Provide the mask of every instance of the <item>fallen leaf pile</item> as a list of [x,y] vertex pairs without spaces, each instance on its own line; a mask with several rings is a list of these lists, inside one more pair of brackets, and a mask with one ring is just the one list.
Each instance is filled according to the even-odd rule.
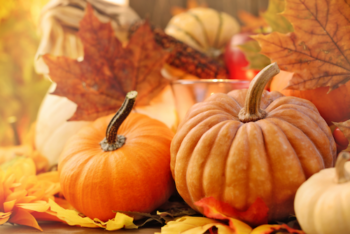
[[[49,180],[40,180],[35,174],[36,170],[34,162],[31,158],[19,157],[0,165],[0,224],[7,222],[29,226],[42,230],[39,226],[36,219],[31,213],[36,212],[46,212],[50,207],[48,203],[48,199],[54,199],[53,195],[57,194],[60,190],[60,186],[58,182],[53,182]],[[10,162],[11,166],[8,165]]]
[[77,211],[73,209],[66,209],[57,204],[54,200],[49,200],[50,209],[48,212],[49,214],[56,215],[59,219],[72,226],[77,226],[93,228],[103,228],[109,231],[116,230],[123,228],[128,229],[135,229],[139,228],[133,223],[133,218],[121,213],[117,212],[115,218],[112,219],[106,222],[100,221],[102,220],[96,219],[92,220],[92,219],[83,215]]
[[[267,216],[268,208],[264,205],[262,200],[258,199],[246,212],[239,212],[229,205],[220,202],[211,197],[196,201],[196,205],[204,208],[204,213],[206,217],[196,217],[186,216],[177,218],[173,221],[169,221],[166,225],[161,228],[160,234],[176,234],[180,233],[184,234],[191,233],[202,234],[208,231],[211,233],[226,234],[275,234],[280,233],[289,234],[303,234],[305,232],[291,228],[285,224],[277,225],[273,225],[263,224],[253,229],[247,224],[235,218],[234,217],[240,216],[241,217],[245,216],[246,217],[255,223],[255,225],[265,223],[267,222]],[[230,214],[235,216],[231,217],[227,215]]]

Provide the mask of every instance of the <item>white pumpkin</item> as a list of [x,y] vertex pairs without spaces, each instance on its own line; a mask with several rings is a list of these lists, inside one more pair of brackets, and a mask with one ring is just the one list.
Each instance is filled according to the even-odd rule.
[[185,43],[193,48],[206,54],[212,57],[216,57],[222,53],[226,44],[228,43],[232,36],[240,31],[240,26],[236,19],[229,15],[223,12],[219,12],[210,8],[194,8],[190,10],[174,16],[169,22],[165,30],[166,33]]
[[55,90],[56,84],[52,84],[50,88],[48,93],[45,97],[43,101],[39,110],[37,119],[36,123],[35,142],[36,149],[44,156],[48,158],[50,166],[57,164],[58,158],[61,152],[63,147],[70,136],[71,136],[75,133],[81,128],[90,122],[84,121],[75,121],[67,122],[68,119],[72,117],[77,107],[75,103],[71,101],[66,98],[54,95],[48,94]]
[[[86,121],[66,121],[72,117],[77,107],[75,103],[66,98],[50,94],[55,88],[57,84],[53,84],[50,88],[49,92],[44,99],[41,105],[36,122],[35,145],[37,150],[44,156],[48,158],[50,166],[57,164],[59,155],[62,151],[63,147],[69,138],[73,135],[80,129],[90,123]],[[148,115],[152,118],[162,121],[170,128],[174,129],[177,120],[173,96],[169,85],[158,95],[158,96],[151,101],[150,105],[135,108],[136,112]]]
[[341,152],[338,157],[335,168],[324,169],[310,177],[305,183],[303,183],[297,191],[294,204],[296,216],[303,231],[308,234],[346,234],[350,233],[350,162],[348,162],[350,155],[348,152]]

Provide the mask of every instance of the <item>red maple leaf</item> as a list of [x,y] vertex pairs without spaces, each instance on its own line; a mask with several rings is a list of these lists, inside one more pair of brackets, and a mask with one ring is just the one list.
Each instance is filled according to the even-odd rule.
[[79,61],[66,57],[61,56],[57,57],[48,54],[43,56],[44,61],[48,65],[50,78],[57,83],[57,87],[53,94],[66,97],[74,102],[78,105],[76,112],[70,120],[94,120],[99,117],[114,113],[121,105],[127,92],[134,90],[138,91],[138,98],[135,105],[146,105],[170,82],[162,76],[160,72],[169,54],[154,42],[154,35],[148,23],[143,23],[132,36],[127,46],[124,49],[121,43],[115,36],[110,23],[101,23],[94,14],[92,8],[89,4],[86,9],[86,13],[80,24],[80,29],[78,34],[84,47],[84,57],[83,61]]
[[212,197],[208,197],[200,200],[195,203],[196,206],[202,207],[204,211],[204,215],[210,218],[218,219],[223,220],[229,220],[230,222],[230,218],[238,219],[254,227],[262,224],[266,224],[268,221],[268,212],[269,208],[267,207],[265,203],[262,199],[258,198],[256,200],[247,210],[243,211],[236,210],[235,208],[226,203],[219,201]]

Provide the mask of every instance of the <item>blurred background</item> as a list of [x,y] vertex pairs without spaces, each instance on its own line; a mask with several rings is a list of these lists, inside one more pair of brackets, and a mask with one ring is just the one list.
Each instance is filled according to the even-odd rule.
[[[32,126],[35,121],[41,102],[47,91],[51,83],[42,75],[36,73],[34,66],[34,58],[40,42],[39,23],[40,13],[42,9],[50,0],[8,0],[2,2],[0,10],[0,72],[1,76],[0,81],[0,146],[14,145],[15,139],[14,127],[19,134],[19,138],[23,138],[23,133],[28,131]],[[206,6],[221,11],[223,11],[237,18],[238,12],[242,10],[249,12],[255,15],[259,15],[259,12],[266,10],[268,4],[268,0],[199,0],[195,1],[181,0],[107,0],[111,2],[128,5],[142,18],[148,18],[152,25],[159,27],[165,28],[171,17],[175,14],[183,11],[195,2],[199,6]],[[88,0],[92,2],[95,0]]]

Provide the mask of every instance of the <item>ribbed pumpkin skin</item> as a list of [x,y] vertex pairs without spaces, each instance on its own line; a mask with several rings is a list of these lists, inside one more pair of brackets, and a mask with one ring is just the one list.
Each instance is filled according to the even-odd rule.
[[245,211],[258,197],[262,198],[269,208],[269,220],[280,220],[288,217],[288,215],[294,213],[293,206],[294,197],[298,188],[308,177],[324,168],[333,166],[336,153],[336,148],[334,140],[329,129],[313,104],[307,100],[291,97],[284,97],[281,93],[264,91],[261,101],[261,108],[268,112],[265,118],[255,122],[241,123],[237,116],[244,104],[247,90],[238,90],[225,94],[214,94],[205,101],[194,105],[187,114],[186,118],[180,125],[171,145],[171,168],[178,192],[191,207],[198,210],[194,203],[202,198],[212,196],[219,200],[228,203],[237,209]]
[[195,8],[185,12],[184,12],[174,16],[169,22],[165,30],[166,33],[185,43],[193,48],[210,56],[216,56],[220,54],[214,52],[214,50],[223,51],[226,45],[232,37],[232,36],[240,31],[240,26],[237,20],[228,14],[208,8]]
[[174,183],[170,170],[170,144],[174,134],[165,124],[141,114],[131,113],[119,128],[118,134],[126,136],[126,142],[121,148],[114,151],[106,152],[102,151],[98,143],[104,139],[107,126],[113,115],[101,118],[81,130],[69,140],[59,160],[59,166],[60,182],[63,194],[73,207],[90,218],[97,218],[103,221],[113,218],[116,214],[111,211],[128,211],[151,212],[167,200],[174,190]]

